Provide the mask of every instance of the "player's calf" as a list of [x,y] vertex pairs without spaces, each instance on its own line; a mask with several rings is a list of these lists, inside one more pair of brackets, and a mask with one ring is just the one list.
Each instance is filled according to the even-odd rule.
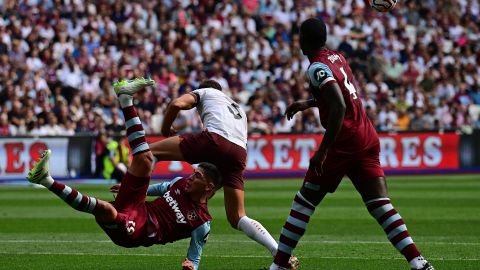
[[274,262],[270,268],[281,267],[287,268],[291,265],[289,260],[291,259],[293,251],[301,238],[304,234],[310,218],[313,214],[315,209],[315,205],[305,198],[299,190],[296,195],[293,201],[289,217],[288,217],[286,222],[282,229],[279,241],[277,254],[275,255]]
[[95,218],[98,223],[110,223],[114,222],[117,216],[117,211],[111,203],[101,200],[97,200],[97,204],[93,212],[92,213],[95,217]]
[[384,230],[389,240],[392,244],[406,259],[409,263],[412,269],[419,269],[432,270],[433,268],[421,255],[412,239],[402,218],[391,203],[389,198],[377,198],[366,201],[365,203],[370,214],[374,217]]
[[76,190],[60,182],[56,181],[50,176],[48,166],[49,159],[51,151],[47,148],[32,169],[30,171],[27,177],[27,180],[33,183],[40,184],[44,186],[54,193],[73,208],[79,211],[91,213],[93,212],[96,206],[97,202],[96,198],[83,195]]

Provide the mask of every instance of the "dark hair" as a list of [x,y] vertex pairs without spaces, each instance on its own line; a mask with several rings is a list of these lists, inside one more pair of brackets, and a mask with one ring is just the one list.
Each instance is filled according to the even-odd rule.
[[301,34],[303,39],[314,49],[319,49],[325,45],[327,37],[327,32],[325,23],[321,19],[315,18],[309,18],[302,23],[300,29]]
[[197,167],[202,168],[205,176],[207,178],[214,184],[215,188],[215,189],[219,189],[221,187],[222,183],[222,177],[220,172],[216,166],[214,164],[206,162],[201,162]]
[[221,86],[217,81],[209,79],[210,80],[205,80],[200,83],[199,88],[199,89],[204,88],[213,88],[222,91],[222,87]]

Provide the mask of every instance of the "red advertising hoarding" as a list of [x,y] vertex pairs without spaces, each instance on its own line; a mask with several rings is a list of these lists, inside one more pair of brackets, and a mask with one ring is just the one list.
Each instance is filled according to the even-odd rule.
[[2,138],[0,141],[0,178],[23,178],[33,166],[35,161],[40,157],[44,150],[51,149],[53,154],[52,154],[50,162],[50,171],[53,176],[63,177],[68,176],[67,166],[68,140],[67,138]]
[[[458,148],[459,144],[459,135],[454,133],[433,133],[426,133],[380,134],[381,153],[380,158],[382,167],[388,171],[407,172],[416,172],[455,169],[459,168]],[[302,175],[308,166],[310,157],[317,148],[322,139],[321,135],[303,135],[250,136],[248,142],[248,150],[247,167],[245,172],[247,176],[263,176]],[[181,173],[186,174],[191,173],[191,165],[181,162],[161,162],[155,168],[154,175],[173,175]],[[163,139],[160,137],[148,137],[149,142]]]

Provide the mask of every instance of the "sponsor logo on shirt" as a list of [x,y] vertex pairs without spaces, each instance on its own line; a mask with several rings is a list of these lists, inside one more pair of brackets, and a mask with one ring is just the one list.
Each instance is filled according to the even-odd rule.
[[163,196],[164,197],[166,201],[174,212],[176,216],[176,222],[179,223],[186,224],[185,216],[183,214],[179,209],[177,201],[171,197],[170,192],[171,191],[167,191]]
[[188,220],[192,221],[197,220],[198,216],[196,212],[194,211],[196,210],[192,210],[188,212],[187,215]]

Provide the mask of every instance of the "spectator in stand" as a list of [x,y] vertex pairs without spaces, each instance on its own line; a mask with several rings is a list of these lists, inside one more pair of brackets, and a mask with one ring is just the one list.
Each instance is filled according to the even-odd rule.
[[1,114],[0,115],[0,136],[7,136],[11,135],[12,131],[12,126],[9,122],[8,120],[8,116],[4,113],[3,113]]
[[424,118],[424,109],[421,107],[417,107],[414,112],[414,115],[409,124],[409,130],[416,131],[424,131],[429,128],[428,123]]
[[302,133],[317,134],[321,131],[322,131],[322,127],[319,120],[314,113],[314,110],[307,110],[306,112],[305,110],[306,117],[303,124],[304,128],[304,132]]
[[[362,1],[252,1],[244,5],[242,1],[210,1],[206,4],[188,0],[173,4],[168,1],[132,2],[125,1],[103,2],[61,1],[55,5],[48,1],[7,1],[1,6],[0,43],[0,106],[5,107],[13,131],[40,134],[47,124],[47,115],[55,106],[60,95],[65,99],[70,119],[64,117],[65,109],[61,106],[62,116],[56,111],[59,128],[79,132],[91,132],[99,129],[94,125],[106,126],[111,121],[113,108],[119,108],[112,100],[110,83],[124,77],[151,76],[157,83],[156,89],[148,89],[139,99],[139,108],[148,111],[145,125],[152,127],[146,132],[156,132],[154,121],[158,121],[158,113],[154,110],[176,97],[175,91],[184,91],[186,84],[195,89],[199,82],[210,77],[216,79],[248,112],[249,101],[259,88],[277,97],[261,105],[265,120],[258,122],[264,133],[274,132],[272,127],[277,126],[284,132],[291,130],[299,132],[310,116],[304,113],[300,122],[295,125],[272,119],[271,112],[277,104],[282,112],[290,97],[301,99],[308,95],[302,70],[306,69],[308,62],[300,56],[298,29],[300,21],[313,16],[321,16],[326,21],[330,38],[327,45],[349,55],[352,70],[360,85],[368,85],[361,97],[370,108],[369,117],[383,129],[386,122],[379,120],[382,105],[394,104],[393,113],[414,119],[416,107],[426,107],[426,99],[435,107],[433,122],[439,124],[432,126],[449,130],[475,127],[478,120],[475,105],[479,105],[480,71],[479,67],[480,11],[478,1],[409,1],[397,7],[386,15],[373,10]],[[18,114],[18,102],[23,115],[32,108],[35,116],[23,122],[13,115]],[[447,111],[437,112],[443,98],[451,107]],[[100,115],[88,114],[96,108],[103,109]],[[393,126],[404,126],[405,120],[401,125],[389,119]]]
[[397,122],[395,126],[395,129],[399,131],[407,131],[410,125],[410,119],[408,115],[405,110],[401,109],[398,112],[398,117]]
[[387,62],[383,69],[383,70],[385,77],[384,79],[386,84],[388,85],[389,89],[394,89],[401,85],[402,75],[404,73],[404,69],[403,65],[399,62],[398,61],[398,57],[394,56],[388,61]]

